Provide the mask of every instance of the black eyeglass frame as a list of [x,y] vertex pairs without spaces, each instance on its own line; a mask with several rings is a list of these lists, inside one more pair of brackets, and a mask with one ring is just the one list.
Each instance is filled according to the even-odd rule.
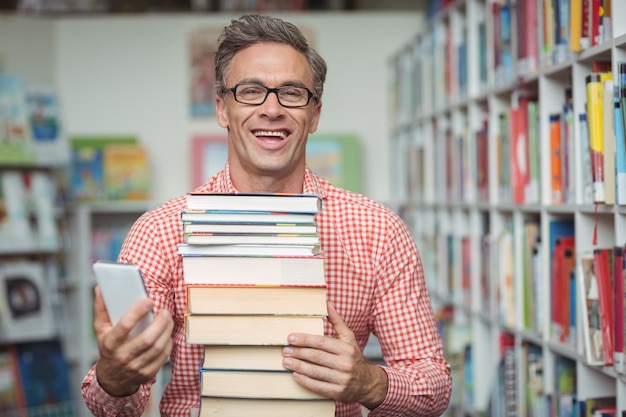
[[[301,86],[284,86],[273,88],[267,87],[261,84],[255,83],[239,83],[234,86],[230,88],[226,88],[225,91],[232,92],[235,100],[236,101],[242,104],[251,105],[262,105],[267,99],[270,93],[274,93],[275,94],[280,105],[286,108],[297,108],[306,107],[310,102],[311,98],[317,99],[313,92],[310,91],[307,87]],[[242,86],[253,86],[260,87],[266,89],[266,94],[262,101],[258,103],[251,103],[242,101],[237,98],[236,89]],[[288,89],[290,88],[297,88],[306,90],[307,94],[307,100],[305,104],[295,105],[290,104],[286,105],[282,103],[279,94],[278,94],[280,90]]]

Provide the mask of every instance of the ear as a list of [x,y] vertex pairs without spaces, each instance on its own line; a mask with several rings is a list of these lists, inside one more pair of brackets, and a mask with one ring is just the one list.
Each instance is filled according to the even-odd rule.
[[216,115],[218,123],[222,128],[228,128],[228,112],[225,101],[224,97],[218,96],[216,98]]
[[314,108],[313,113],[309,127],[309,134],[313,134],[317,129],[321,114],[322,102],[320,101],[316,103]]

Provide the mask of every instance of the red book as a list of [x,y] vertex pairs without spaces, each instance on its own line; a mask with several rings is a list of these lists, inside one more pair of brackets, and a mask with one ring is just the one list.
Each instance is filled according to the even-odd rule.
[[614,251],[613,265],[614,307],[614,367],[617,373],[624,373],[624,281],[625,277],[624,260],[624,247],[620,246],[615,246]]
[[520,98],[516,107],[512,107],[509,112],[510,124],[511,152],[511,184],[514,203],[521,204],[525,202],[525,191],[530,181],[530,173],[528,145],[528,111],[527,109],[529,98]]
[[569,296],[570,290],[570,272],[575,267],[574,256],[575,237],[565,236],[556,239],[552,254],[552,276],[551,280],[552,284],[551,292],[552,296],[551,311],[552,311],[551,318],[554,340],[562,343],[566,341],[569,336],[569,331],[570,327],[569,322],[570,300]]
[[608,366],[613,365],[613,338],[614,334],[612,280],[612,248],[594,249],[594,267],[598,284],[600,319],[602,329],[605,364]]

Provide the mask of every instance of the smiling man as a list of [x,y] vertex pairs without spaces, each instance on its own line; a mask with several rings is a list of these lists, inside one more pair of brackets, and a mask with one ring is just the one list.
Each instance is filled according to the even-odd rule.
[[[434,319],[419,254],[404,222],[386,207],[360,195],[336,187],[309,170],[305,162],[307,135],[316,131],[322,108],[323,87],[327,65],[294,25],[272,17],[252,15],[233,20],[220,37],[216,60],[216,108],[219,125],[228,130],[228,160],[224,169],[198,188],[197,192],[317,193],[323,200],[323,210],[316,215],[325,261],[329,313],[324,336],[297,333],[285,336],[283,367],[293,372],[293,378],[307,388],[337,401],[336,416],[361,417],[361,405],[370,410],[370,416],[438,416],[447,408],[451,389],[450,368],[443,355],[442,344]],[[143,215],[131,229],[118,260],[139,265],[152,298],[136,304],[115,327],[110,322],[100,294],[96,288],[94,324],[100,358],[82,381],[83,400],[95,416],[141,416],[156,374],[169,357],[173,373],[159,405],[163,416],[187,417],[199,404],[200,389],[198,373],[204,347],[184,343],[185,290],[182,263],[176,247],[182,240],[180,213],[186,205],[185,195]],[[378,336],[386,366],[370,363],[361,353],[371,333]],[[129,331],[152,307],[157,313],[155,321],[141,334],[129,338]]]

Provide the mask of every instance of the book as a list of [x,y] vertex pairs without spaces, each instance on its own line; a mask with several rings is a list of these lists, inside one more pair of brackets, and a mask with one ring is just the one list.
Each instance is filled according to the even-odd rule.
[[586,204],[590,204],[594,203],[594,194],[593,175],[589,137],[587,117],[587,113],[581,113],[579,116],[579,132],[580,130],[579,141],[580,156],[579,160],[580,168],[578,171],[581,175],[582,197],[582,202]]
[[66,164],[69,162],[69,146],[62,133],[60,117],[60,112],[57,94],[52,86],[45,83],[31,83],[25,87],[26,93],[25,93],[27,112],[32,140],[33,150],[36,159],[38,163],[55,165]]
[[222,193],[189,193],[187,196],[187,210],[226,210],[280,212],[303,213],[316,213],[321,211],[322,207],[322,201],[320,197],[314,194],[246,193],[238,193],[234,194]]
[[320,238],[318,234],[308,234],[308,235],[288,233],[263,234],[227,233],[185,233],[183,236],[183,242],[190,245],[222,245],[239,244],[258,245],[267,244],[296,245],[320,245]]
[[285,416],[294,417],[334,417],[335,413],[335,400],[321,399],[298,400],[242,398],[226,398],[202,396],[200,400],[200,407],[198,417],[210,417],[214,416],[227,417],[240,417],[244,416],[267,417]]
[[625,272],[624,265],[624,247],[619,245],[613,247],[613,278],[612,283],[614,328],[613,347],[613,363],[615,371],[620,374],[624,373],[624,300],[625,296],[624,287]]
[[603,125],[604,153],[603,151],[604,163],[604,170],[605,204],[613,205],[616,201],[616,140],[614,120],[614,99],[613,101],[614,89],[613,82],[611,79],[603,81],[603,113],[602,117]]
[[611,73],[600,73],[594,72],[587,75],[585,79],[586,85],[587,111],[587,120],[589,135],[589,145],[591,153],[591,157],[593,180],[593,186],[594,202],[603,203],[605,199],[604,172],[604,135],[603,112],[603,80],[611,78]]
[[39,407],[65,404],[72,401],[72,391],[70,386],[69,367],[62,350],[60,341],[55,340],[15,344],[15,355],[17,367],[17,377],[20,382],[20,388],[18,392],[18,402],[29,409],[35,409]]
[[[0,73],[0,127],[0,145],[11,142],[21,144],[25,149],[31,142],[31,138],[26,100],[26,92],[23,80],[17,76]],[[2,155],[2,160],[6,161],[6,155]]]
[[269,285],[325,285],[324,260],[323,256],[303,257],[228,257],[206,256],[183,256],[182,260],[185,280],[186,284],[246,284]]
[[218,369],[201,369],[201,396],[248,398],[298,399],[322,399],[326,397],[309,390],[296,382],[291,371],[226,370]]
[[613,315],[612,272],[612,248],[599,248],[594,250],[594,269],[598,284],[599,311],[600,323],[603,338],[604,364],[608,366],[613,366],[613,348],[614,326]]
[[150,181],[151,175],[147,149],[138,143],[127,143],[118,144],[112,143],[104,145],[102,158],[103,170],[103,190],[105,199],[118,200],[145,200],[150,198]]
[[231,245],[198,245],[178,244],[178,253],[184,256],[238,256],[265,257],[282,256],[287,257],[310,256],[322,254],[321,245],[268,245],[264,244],[258,245],[241,245],[237,244]]
[[228,369],[239,370],[285,370],[283,364],[282,345],[204,345],[202,368]]
[[324,316],[255,315],[201,315],[187,314],[185,318],[185,331],[187,343],[191,344],[246,345],[286,345],[288,333],[296,332],[324,335]]
[[626,139],[622,105],[620,98],[620,91],[622,87],[618,85],[613,97],[613,120],[614,124],[613,128],[615,135],[615,150],[616,156],[615,160],[616,178],[616,201],[618,205],[626,205]]
[[578,260],[578,266],[579,272],[578,276],[579,300],[582,327],[581,331],[583,343],[585,360],[588,365],[593,366],[600,366],[604,365],[604,347],[599,312],[599,293],[597,280],[594,268],[594,257],[593,253],[587,252],[579,253]]
[[20,405],[17,398],[18,394],[18,382],[16,377],[14,355],[12,354],[15,348],[14,346],[0,348],[0,414],[5,415],[18,415],[18,408]]
[[308,224],[314,222],[314,213],[299,213],[277,212],[241,211],[207,210],[183,210],[181,213],[181,222],[214,223],[263,223]]
[[209,285],[187,285],[187,306],[189,314],[252,314],[326,315],[326,285],[304,286],[297,286],[239,285],[231,286]]
[[254,234],[258,233],[265,234],[317,234],[317,227],[315,223],[287,224],[289,223],[266,223],[262,224],[252,223],[231,223],[205,222],[201,223],[195,222],[183,222],[183,232],[192,234],[197,233],[245,233]]
[[70,172],[69,177],[70,193],[72,197],[78,200],[97,200],[106,198],[105,187],[105,174],[104,149],[108,146],[114,146],[124,144],[136,144],[138,140],[134,137],[116,136],[76,136],[69,139],[71,155],[70,158]]
[[50,292],[46,280],[46,274],[43,264],[35,261],[23,260],[16,260],[0,264],[0,329],[0,340],[5,343],[10,342],[17,342],[52,339],[56,334],[57,329],[53,312]]
[[39,247],[49,249],[56,249],[60,244],[60,237],[58,231],[56,220],[55,199],[56,201],[56,188],[53,180],[51,174],[41,171],[35,171],[30,174],[30,191],[35,213]]
[[559,113],[549,114],[549,122],[551,161],[550,169],[551,177],[551,200],[553,204],[562,204],[564,200],[563,174],[562,170],[561,157],[563,151],[561,137],[561,116]]
[[509,111],[510,129],[509,135],[511,142],[511,182],[513,203],[518,204],[526,203],[526,191],[530,181],[528,126],[528,98],[521,97]]
[[4,211],[4,216],[6,220],[2,222],[0,232],[0,245],[6,249],[27,249],[35,247],[36,242],[34,230],[30,222],[30,213],[28,199],[28,191],[26,185],[26,181],[27,177],[24,173],[17,170],[3,170],[0,174],[0,198]]

